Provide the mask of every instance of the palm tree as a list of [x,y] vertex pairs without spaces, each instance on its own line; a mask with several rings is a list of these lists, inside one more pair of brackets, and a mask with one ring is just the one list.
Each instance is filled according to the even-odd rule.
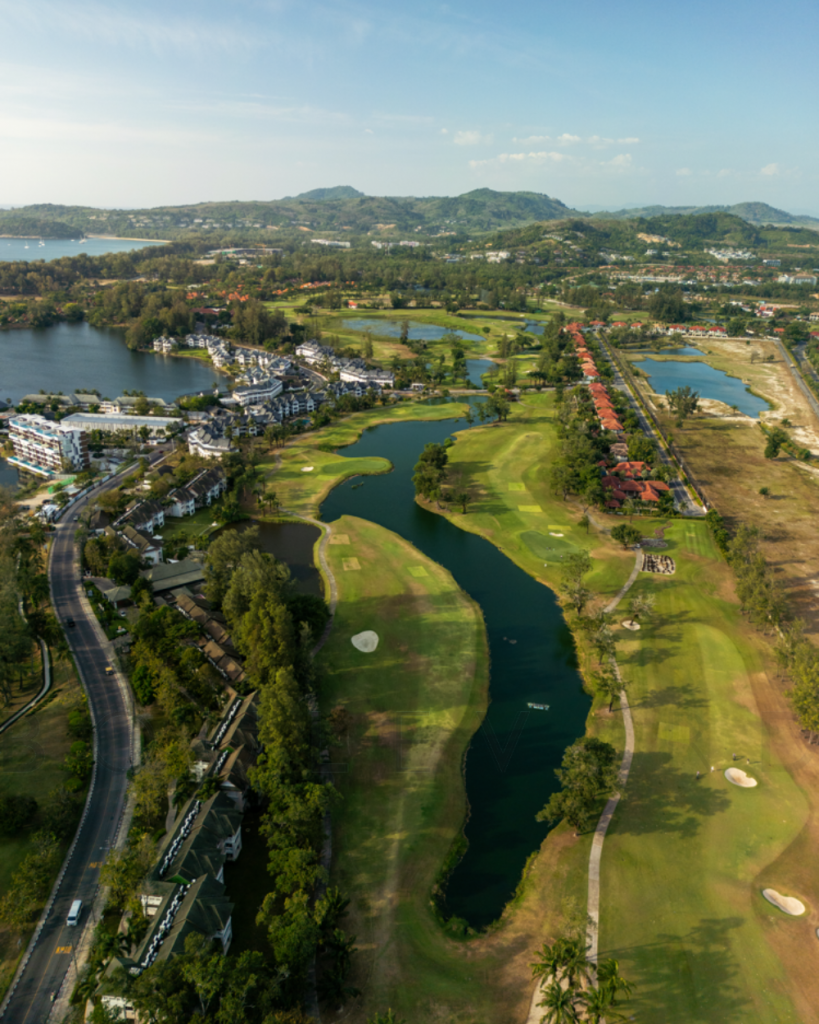
[[619,1021],[626,1021],[627,1017],[614,1008],[612,992],[606,985],[598,988],[591,987],[582,994],[582,1001],[586,1020],[592,1024],[599,1024],[604,1020],[608,1024]]
[[612,1006],[615,1002],[619,992],[627,999],[631,997],[634,987],[633,983],[629,982],[619,974],[619,962],[611,957],[599,963],[597,969],[598,983],[609,990]]
[[578,1012],[577,1002],[578,992],[576,988],[571,986],[563,988],[560,982],[552,981],[546,990],[544,998],[537,1004],[546,1011],[541,1018],[541,1024],[577,1024],[581,1019]]

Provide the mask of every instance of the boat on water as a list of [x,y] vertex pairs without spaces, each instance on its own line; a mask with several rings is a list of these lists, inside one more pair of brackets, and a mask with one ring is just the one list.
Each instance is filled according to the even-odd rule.
[[550,707],[548,704],[536,703],[532,702],[528,702],[527,707],[531,709],[548,711]]

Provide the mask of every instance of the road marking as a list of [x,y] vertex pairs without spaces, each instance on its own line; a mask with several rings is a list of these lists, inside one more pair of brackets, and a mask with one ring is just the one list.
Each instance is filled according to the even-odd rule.
[[60,946],[56,947],[55,952],[57,954],[71,954],[72,950],[72,946],[71,945],[67,946]]

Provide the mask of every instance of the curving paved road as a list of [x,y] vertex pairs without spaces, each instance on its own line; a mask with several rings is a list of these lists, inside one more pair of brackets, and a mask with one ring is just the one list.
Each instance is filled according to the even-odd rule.
[[[59,879],[27,953],[28,958],[0,1015],[15,1024],[44,1024],[52,1009],[52,994],[59,992],[86,929],[95,927],[91,907],[98,888],[100,869],[116,839],[125,803],[128,770],[137,756],[129,692],[124,680],[105,674],[110,648],[82,590],[74,542],[75,516],[117,480],[111,480],[71,507],[57,527],[48,562],[54,610],[61,623],[72,617],[77,625],[65,629],[88,699],[94,723],[95,766],[92,784],[81,823]],[[83,900],[84,907],[80,927],[66,927],[66,916],[74,898]]]

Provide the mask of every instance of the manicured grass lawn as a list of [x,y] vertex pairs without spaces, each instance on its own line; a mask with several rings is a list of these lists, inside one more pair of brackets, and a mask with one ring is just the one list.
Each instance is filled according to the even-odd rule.
[[[322,710],[344,706],[347,724],[330,750],[343,800],[333,812],[333,879],[352,900],[345,928],[358,937],[352,982],[364,991],[364,997],[348,1005],[349,1020],[359,1022],[391,1005],[399,1018],[413,1021],[506,1022],[525,1019],[531,993],[530,956],[568,903],[575,907],[584,893],[582,869],[589,848],[583,841],[567,851],[560,835],[531,871],[513,914],[508,913],[494,933],[469,940],[447,937],[433,915],[429,899],[439,871],[463,823],[466,807],[461,767],[464,751],[486,708],[488,672],[486,641],[480,611],[455,583],[449,573],[398,536],[365,520],[344,516],[332,525],[334,536],[343,540],[326,547],[341,596],[332,633],[318,660],[324,673]],[[354,649],[350,637],[367,628],[379,633],[378,650],[368,655]],[[343,568],[354,558],[360,568]]]
[[[569,553],[587,550],[596,561],[587,582],[592,590],[604,597],[612,597],[626,580],[634,564],[634,553],[623,551],[592,526],[589,533],[577,525],[582,509],[553,495],[549,481],[550,466],[558,445],[553,423],[553,395],[529,393],[512,406],[508,422],[481,426],[457,433],[457,443],[449,450],[448,479],[462,483],[474,495],[466,516],[453,509],[446,513],[458,527],[487,538],[532,576],[556,590],[560,578],[562,561]],[[605,530],[621,520],[596,513],[595,518]],[[636,523],[648,536],[656,522],[636,519]]]
[[[624,975],[638,984],[632,1010],[641,1021],[669,1024],[697,1021],[794,1022],[805,1020],[788,998],[792,988],[767,924],[773,917],[780,926],[803,930],[805,947],[814,940],[806,921],[789,921],[766,905],[759,892],[767,884],[811,902],[817,878],[814,870],[810,889],[793,869],[770,867],[802,831],[809,809],[805,796],[782,766],[758,712],[752,681],[764,671],[758,639],[748,631],[733,603],[728,569],[718,558],[703,522],[676,522],[665,534],[678,571],[670,579],[641,573],[631,592],[656,595],[656,616],[635,635],[619,629],[618,658],[628,689],[635,725],[635,754],[629,783],[606,839],[602,865],[601,954],[617,957]],[[621,715],[598,708],[590,728],[619,747],[623,744]],[[722,772],[734,763],[759,780],[758,788],[746,791],[729,785]]]
[[388,460],[380,457],[352,458],[323,449],[344,447],[354,443],[365,429],[380,423],[414,420],[429,420],[450,419],[466,408],[454,403],[433,406],[414,402],[404,402],[351,415],[325,428],[297,437],[279,451],[266,453],[261,464],[266,473],[269,486],[273,488],[282,507],[301,514],[316,515],[321,502],[335,485],[352,476],[389,472],[392,466]]
[[165,543],[177,542],[184,537],[190,543],[194,543],[208,532],[215,521],[213,508],[205,508],[197,510],[192,516],[179,517],[181,518],[166,516],[165,523],[161,530],[161,535]]

